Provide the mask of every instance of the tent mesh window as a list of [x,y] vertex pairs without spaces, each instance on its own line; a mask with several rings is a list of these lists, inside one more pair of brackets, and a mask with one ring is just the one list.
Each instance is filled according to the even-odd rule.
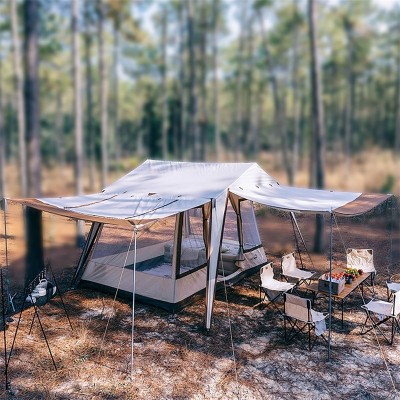
[[[172,253],[173,243],[175,228],[175,217],[168,217],[152,224],[144,229],[139,230],[137,237],[137,247],[136,270],[142,272],[154,275],[166,277],[172,277]],[[134,255],[134,242],[131,243],[133,231],[128,228],[116,227],[105,225],[103,229],[97,245],[94,251],[91,261],[95,263],[117,267],[129,269],[133,269]],[[128,248],[130,253],[127,255]]]
[[226,211],[224,227],[223,236],[223,241],[226,242],[232,242],[237,244],[237,246],[239,242],[238,231],[237,217],[235,212],[231,204],[230,200],[228,200]]
[[261,242],[257,226],[254,210],[253,202],[248,200],[240,201],[240,211],[242,220],[243,242],[243,247],[244,251],[253,249],[261,244]]
[[183,213],[182,230],[182,238],[180,244],[180,251],[179,268],[176,275],[180,275],[188,273],[206,265],[207,261],[206,247],[203,234],[203,213],[202,208],[194,208]]

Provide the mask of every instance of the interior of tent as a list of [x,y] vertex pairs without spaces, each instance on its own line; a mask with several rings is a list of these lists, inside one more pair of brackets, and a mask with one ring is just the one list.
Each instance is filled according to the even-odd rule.
[[[120,295],[130,297],[133,290],[133,270],[135,266],[136,280],[135,295],[142,301],[160,306],[174,312],[193,301],[205,292],[210,237],[207,226],[208,204],[147,224],[138,233],[136,239],[136,252],[132,245],[133,230],[125,227],[102,224],[89,241],[94,242],[84,253],[77,271],[75,282],[114,293],[117,288]],[[243,199],[239,202],[235,211],[229,198],[226,207],[217,273],[218,281],[231,284],[256,271],[267,261],[262,246],[254,212],[253,202]],[[132,265],[136,254],[136,265]]]

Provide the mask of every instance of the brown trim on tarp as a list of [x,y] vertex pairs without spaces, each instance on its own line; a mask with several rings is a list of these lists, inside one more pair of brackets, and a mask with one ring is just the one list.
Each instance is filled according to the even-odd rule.
[[353,201],[348,203],[345,205],[334,210],[334,214],[339,214],[343,216],[355,216],[363,214],[370,211],[389,199],[394,196],[391,194],[375,194],[363,193],[357,198]]
[[43,203],[39,200],[32,198],[26,199],[8,199],[8,201],[12,203],[24,205],[36,209],[57,215],[69,218],[80,220],[95,222],[106,224],[110,224],[123,226],[132,227],[132,223],[130,221],[122,219],[94,216],[75,212],[70,210],[62,209],[58,207]]

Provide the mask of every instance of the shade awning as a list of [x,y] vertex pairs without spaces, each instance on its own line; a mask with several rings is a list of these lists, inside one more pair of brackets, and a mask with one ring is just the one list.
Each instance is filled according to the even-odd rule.
[[270,185],[266,186],[243,186],[239,187],[235,186],[230,188],[230,192],[240,197],[280,210],[296,212],[329,213],[332,212],[349,216],[361,214],[369,211],[388,199],[391,195],[372,194],[372,195],[353,192],[342,192],[282,186],[278,185],[274,186]]
[[88,221],[128,226],[141,224],[175,215],[180,212],[201,206],[209,202],[211,200],[202,198],[198,199],[183,197],[163,197],[151,195],[141,197],[124,194],[120,195],[111,195],[101,193],[92,195],[54,198],[28,199],[14,199],[10,201],[47,212],[66,217]]

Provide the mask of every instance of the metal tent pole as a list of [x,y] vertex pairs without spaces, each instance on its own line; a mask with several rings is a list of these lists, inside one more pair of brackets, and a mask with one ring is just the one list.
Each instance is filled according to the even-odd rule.
[[132,317],[131,338],[131,379],[133,379],[133,373],[134,353],[134,334],[135,312],[135,302],[136,280],[136,271],[137,249],[137,234],[138,230],[136,226],[134,228],[134,252],[133,273],[133,282],[132,303]]
[[[6,296],[7,302],[10,301],[11,306],[14,312],[15,312],[15,310],[13,302],[11,295],[9,291],[9,284],[8,280],[9,274],[9,270],[8,249],[8,244],[7,223],[7,218],[6,214],[7,206],[7,202],[6,198],[3,198],[2,201],[3,206],[4,230],[5,252],[5,265],[6,269],[5,274],[6,292]],[[9,308],[8,307],[9,303],[7,306],[7,310]]]
[[8,375],[7,349],[6,332],[5,303],[6,299],[4,293],[3,269],[0,266],[1,293],[2,303],[2,308],[3,330],[4,352],[5,368],[4,366],[5,384],[6,390],[9,390]]
[[333,213],[331,208],[330,217],[330,244],[329,267],[329,305],[328,309],[329,313],[328,328],[329,326],[328,337],[328,361],[332,360],[331,359],[331,334],[332,312],[332,269],[333,247]]

